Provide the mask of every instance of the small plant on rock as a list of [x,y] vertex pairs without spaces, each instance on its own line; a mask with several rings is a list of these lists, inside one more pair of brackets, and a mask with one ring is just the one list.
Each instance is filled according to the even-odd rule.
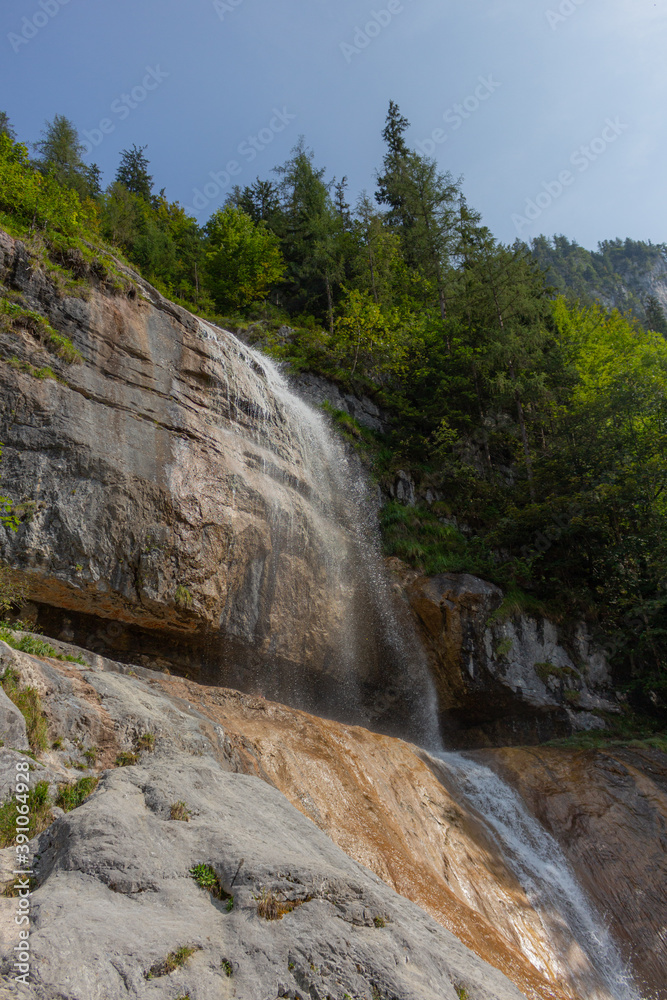
[[233,968],[231,963],[228,959],[223,959],[221,963],[222,968],[228,978],[231,978],[233,974]]
[[211,866],[206,864],[199,864],[190,869],[190,875],[197,883],[201,887],[206,890],[213,896],[219,899],[228,898],[222,887],[217,874]]
[[[47,782],[43,780],[27,792],[27,803],[30,822],[28,829],[29,836],[32,838],[47,828],[53,820]],[[15,798],[11,798],[0,807],[0,848],[11,846],[15,844],[16,838],[19,803]]]
[[132,766],[138,763],[138,755],[139,754],[127,751],[122,751],[117,757],[115,763],[117,767]]
[[172,973],[187,964],[189,958],[200,948],[196,947],[182,946],[175,951],[170,953],[164,960],[153,965],[149,971],[145,975],[146,979],[158,978]]
[[264,888],[259,895],[254,897],[257,903],[257,912],[260,917],[267,920],[280,920],[288,913],[293,911],[297,907],[303,904],[303,900],[289,901],[280,900],[275,891]]
[[0,681],[6,694],[21,712],[25,720],[28,740],[32,749],[36,752],[45,751],[48,747],[48,728],[46,719],[43,713],[39,694],[34,687],[20,687],[20,673],[12,668],[7,668]]
[[170,812],[170,819],[175,821],[190,822],[191,811],[183,801],[179,801],[171,805]]
[[139,752],[146,751],[153,751],[155,746],[155,734],[148,732],[139,736],[135,742],[135,751]]

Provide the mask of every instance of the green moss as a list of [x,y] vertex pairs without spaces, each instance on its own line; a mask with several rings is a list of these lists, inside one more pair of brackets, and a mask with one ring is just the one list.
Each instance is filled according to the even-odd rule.
[[571,678],[580,678],[579,672],[572,667],[568,666],[558,667],[548,661],[534,664],[534,669],[539,678],[546,684],[551,676],[560,680],[565,681]]
[[187,587],[183,585],[178,585],[175,594],[175,602],[178,607],[189,609],[192,605],[193,601],[192,595]]
[[497,643],[495,650],[496,655],[499,657],[506,657],[512,649],[513,643],[511,639],[505,638]]

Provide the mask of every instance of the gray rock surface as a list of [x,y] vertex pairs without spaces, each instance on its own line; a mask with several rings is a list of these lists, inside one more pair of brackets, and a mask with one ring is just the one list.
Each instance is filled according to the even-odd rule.
[[368,397],[364,396],[360,398],[348,393],[342,392],[336,384],[320,376],[308,372],[291,377],[291,382],[296,392],[307,402],[315,406],[321,406],[325,401],[335,409],[347,413],[355,419],[364,427],[382,433],[387,430],[389,422],[388,416]]
[[[399,997],[405,1000],[456,1000],[455,987],[465,988],[472,1000],[521,1000],[523,994],[425,913],[348,856],[274,788],[258,778],[238,773],[237,754],[222,728],[200,714],[196,705],[166,695],[154,673],[90,657],[90,667],[49,664],[21,654],[21,666],[42,687],[51,724],[66,722],[81,732],[97,711],[112,723],[119,747],[130,748],[143,733],[155,734],[154,751],[142,753],[136,765],[104,771],[96,791],[81,807],[59,817],[36,841],[38,886],[31,895],[32,986],[16,988],[10,981],[11,935],[6,935],[0,950],[3,990],[26,1000],[112,1000],[189,997],[193,1000],[298,998]],[[234,908],[198,886],[189,874],[196,864],[211,865]],[[269,893],[296,906],[279,920],[266,921],[258,912],[258,899]],[[167,975],[159,968],[169,955],[184,947],[195,949],[183,966]],[[190,822],[171,820],[171,805],[183,800],[191,811]]]
[[471,747],[490,745],[523,745],[606,725],[598,713],[618,712],[609,666],[603,653],[596,648],[583,624],[566,632],[547,619],[516,612],[506,618],[496,614],[503,601],[503,592],[496,586],[467,574],[444,574],[426,579],[396,563],[431,654],[449,744]]
[[[23,750],[30,748],[27,736],[25,719],[20,711],[0,687],[0,738],[6,747]],[[0,665],[0,673],[3,669]]]

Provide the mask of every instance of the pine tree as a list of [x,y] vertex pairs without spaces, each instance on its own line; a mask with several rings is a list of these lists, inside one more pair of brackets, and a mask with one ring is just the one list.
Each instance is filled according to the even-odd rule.
[[62,115],[55,115],[52,122],[46,122],[39,141],[35,145],[35,149],[40,155],[37,165],[43,173],[53,176],[60,185],[74,190],[83,198],[99,193],[99,168],[95,165],[87,166],[80,157],[86,147],[80,141],[77,129],[71,121]]
[[135,194],[148,202],[151,198],[153,185],[153,177],[148,173],[149,163],[144,153],[148,146],[138,147],[134,143],[131,149],[121,151],[121,159],[116,176],[116,181],[124,186],[130,193]]

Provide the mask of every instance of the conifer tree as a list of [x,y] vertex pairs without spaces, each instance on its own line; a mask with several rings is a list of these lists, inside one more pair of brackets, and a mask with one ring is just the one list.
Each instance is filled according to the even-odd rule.
[[148,202],[151,198],[153,186],[153,177],[148,173],[149,162],[144,153],[148,146],[138,147],[134,143],[131,149],[121,151],[121,160],[116,175],[116,181],[124,186],[130,193],[135,194]]

